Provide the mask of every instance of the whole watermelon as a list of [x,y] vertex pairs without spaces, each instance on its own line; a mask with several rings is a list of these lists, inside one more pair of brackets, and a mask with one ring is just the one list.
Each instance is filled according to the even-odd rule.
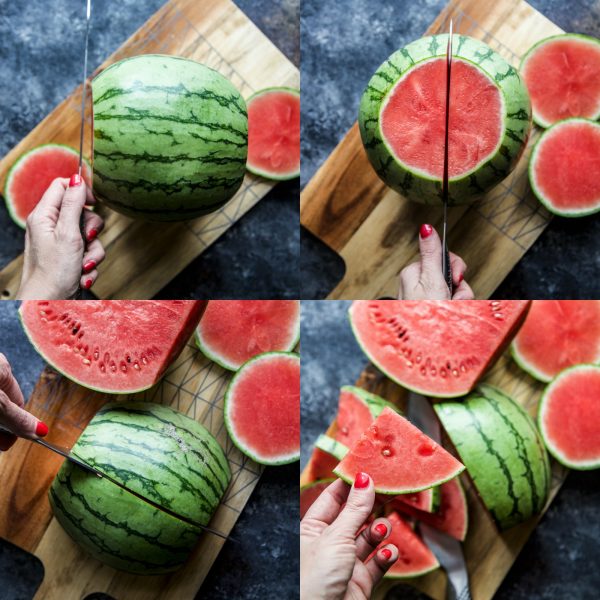
[[94,193],[111,208],[131,217],[159,221],[182,221],[212,212],[224,205],[238,190],[244,178],[247,153],[248,129],[246,105],[240,94],[230,81],[216,71],[197,62],[178,57],[157,55],[143,55],[118,61],[100,73],[92,82],[94,113]]
[[219,444],[203,426],[189,417],[162,405],[140,402],[126,402],[106,405],[96,414],[72,449],[72,453],[133,492],[127,491],[115,483],[85,471],[68,460],[64,462],[49,491],[49,500],[55,516],[64,529],[78,544],[95,558],[114,568],[132,573],[152,575],[176,570],[186,561],[202,532],[201,525],[207,525],[220,502],[231,479],[231,472],[226,458]]

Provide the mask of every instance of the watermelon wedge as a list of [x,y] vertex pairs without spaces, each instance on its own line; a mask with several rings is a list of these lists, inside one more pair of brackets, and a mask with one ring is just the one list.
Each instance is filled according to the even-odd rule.
[[297,354],[282,352],[270,352],[261,354],[245,363],[232,379],[226,392],[224,410],[225,424],[234,444],[247,456],[259,463],[267,465],[277,465],[290,463],[299,459],[300,453],[300,358]]
[[529,301],[466,301],[462,302],[410,301],[355,301],[349,310],[350,321],[355,337],[369,359],[388,377],[402,386],[422,394],[437,397],[455,397],[467,394],[508,345],[523,321],[529,306]]
[[315,447],[337,459],[338,462],[342,460],[348,451],[348,447],[328,436],[322,433],[316,440]]
[[[7,208],[12,218],[19,227],[25,228],[27,217],[33,210],[52,181],[58,177],[69,178],[79,170],[79,153],[69,146],[58,144],[46,144],[37,147],[24,154],[14,163],[7,176],[4,192]],[[83,178],[87,184],[91,185],[91,169],[85,160],[83,166]]]
[[333,479],[327,479],[323,480],[318,480],[301,487],[300,492],[300,519],[302,519],[310,507],[325,489],[335,480]]
[[583,117],[596,120],[600,117],[600,40],[580,34],[561,34],[544,39],[537,43],[523,56],[520,71],[528,89],[532,101],[533,117],[538,125],[545,128],[560,120],[572,117]]
[[541,135],[532,152],[529,165],[529,179],[533,192],[542,204],[551,212],[557,215],[567,217],[577,217],[589,215],[600,211],[600,171],[597,160],[600,155],[600,124],[594,121],[578,118],[572,118],[555,123]]
[[285,87],[272,87],[257,92],[247,100],[248,116],[248,151],[247,168],[251,173],[275,180],[287,180],[300,176],[300,90]]
[[583,363],[600,363],[600,301],[537,300],[533,302],[531,308],[523,325],[514,339],[511,348],[513,357],[520,367],[540,381],[549,382],[566,368]]
[[304,479],[309,483],[324,479],[331,479],[335,477],[333,470],[340,461],[335,456],[316,447],[313,450],[307,466],[307,471]]
[[440,504],[441,497],[440,494],[440,486],[436,486],[419,492],[399,495],[389,504],[401,511],[405,506],[428,513],[434,513],[438,511]]
[[416,492],[438,485],[454,477],[464,470],[464,466],[438,444],[423,433],[398,413],[386,407],[377,418],[362,435],[357,442],[334,470],[335,474],[351,485],[358,471],[366,472],[372,478],[377,493],[393,495]]
[[538,415],[538,424],[547,449],[559,462],[573,469],[583,470],[600,468],[600,365],[579,365],[562,371],[548,386],[541,399]]
[[296,300],[211,300],[196,331],[197,345],[206,356],[226,369],[236,371],[248,360],[259,354],[274,351],[292,351],[298,343],[300,334],[300,303]]

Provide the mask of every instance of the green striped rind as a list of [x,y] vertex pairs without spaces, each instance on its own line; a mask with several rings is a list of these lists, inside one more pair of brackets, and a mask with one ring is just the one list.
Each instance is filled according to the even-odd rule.
[[226,203],[240,187],[244,177],[247,155],[247,114],[245,102],[235,87],[219,73],[199,63],[179,57],[156,55],[142,55],[117,62],[99,74],[92,82],[94,105],[94,193],[113,209],[136,218],[165,221],[190,219],[216,210]]
[[325,479],[319,479],[311,482],[300,487],[300,491],[301,493],[319,485],[332,483],[337,480],[334,478],[327,478]]
[[335,457],[338,461],[342,460],[349,450],[345,445],[324,434],[320,434],[315,443],[315,447]]
[[481,385],[461,402],[444,402],[433,406],[467,469],[483,501],[500,529],[504,530],[520,523],[541,512],[548,498],[551,478],[549,460],[541,437],[533,421],[522,408],[502,392],[488,385]]
[[342,386],[341,391],[349,392],[367,405],[373,418],[377,418],[384,408],[387,407],[400,414],[403,412],[394,404],[373,393],[367,391],[362,388],[354,386]]
[[537,183],[535,172],[539,151],[543,143],[553,135],[559,134],[563,126],[567,126],[573,122],[588,123],[600,130],[600,123],[587,119],[575,117],[559,121],[546,129],[538,139],[532,151],[528,169],[529,179],[532,190],[540,202],[552,213],[564,217],[569,217],[574,218],[594,214],[600,211],[600,196],[597,200],[596,205],[585,209],[561,210],[556,208],[549,199],[544,196]]
[[[483,42],[463,35],[454,34],[453,39],[453,56],[472,63],[489,76],[501,91],[504,104],[504,134],[494,155],[470,173],[449,180],[449,201],[450,205],[470,203],[504,179],[516,165],[527,142],[531,126],[531,105],[527,90],[517,70]],[[388,186],[412,200],[421,203],[442,205],[441,179],[433,179],[404,166],[396,159],[384,141],[380,126],[380,114],[388,95],[397,82],[415,66],[434,57],[446,56],[448,34],[443,34],[421,38],[392,54],[379,68],[369,82],[361,100],[358,122],[363,143],[370,161],[378,175]]]
[[[519,69],[522,73],[527,62],[535,53],[538,50],[549,42],[559,39],[571,39],[597,45],[600,49],[600,41],[599,39],[581,34],[565,33],[551,36],[541,40],[532,46],[522,58]],[[537,115],[534,107],[533,109],[533,121],[539,126],[543,128],[547,128],[552,124],[543,119],[538,113]],[[597,113],[589,117],[590,119],[595,120],[600,119],[600,104]]]

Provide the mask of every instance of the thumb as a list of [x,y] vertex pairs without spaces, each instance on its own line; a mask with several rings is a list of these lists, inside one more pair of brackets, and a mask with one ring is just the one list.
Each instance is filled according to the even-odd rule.
[[86,200],[86,187],[83,181],[79,175],[75,174],[70,178],[69,185],[64,194],[60,210],[59,223],[68,231],[74,228],[78,231],[81,216]]
[[345,505],[337,518],[332,525],[332,528],[341,535],[353,538],[355,538],[360,528],[366,521],[373,509],[375,498],[374,486],[371,478],[365,473],[358,472],[356,475],[354,483],[350,491]]
[[30,439],[45,436],[48,431],[48,427],[29,412],[13,403],[1,390],[0,392],[0,425],[4,426],[12,433],[19,437]]
[[421,259],[422,275],[425,275],[429,281],[434,281],[438,274],[441,274],[442,262],[442,250],[441,241],[435,229],[430,224],[423,224],[420,229],[419,243]]

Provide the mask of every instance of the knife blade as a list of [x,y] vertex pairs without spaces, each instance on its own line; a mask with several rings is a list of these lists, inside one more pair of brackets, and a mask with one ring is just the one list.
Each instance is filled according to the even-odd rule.
[[85,114],[86,90],[87,86],[88,56],[89,37],[91,18],[91,0],[87,0],[86,17],[86,25],[84,51],[83,72],[82,90],[81,99],[81,114],[80,133],[79,160],[78,173],[81,178],[82,172],[83,150],[84,136]]
[[447,243],[447,221],[449,174],[448,164],[449,150],[449,128],[450,106],[450,94],[452,54],[453,20],[450,19],[449,32],[446,59],[446,91],[445,114],[445,135],[443,173],[442,189],[443,209],[442,259],[442,270],[444,278],[448,286],[451,297],[453,292],[452,274]]

